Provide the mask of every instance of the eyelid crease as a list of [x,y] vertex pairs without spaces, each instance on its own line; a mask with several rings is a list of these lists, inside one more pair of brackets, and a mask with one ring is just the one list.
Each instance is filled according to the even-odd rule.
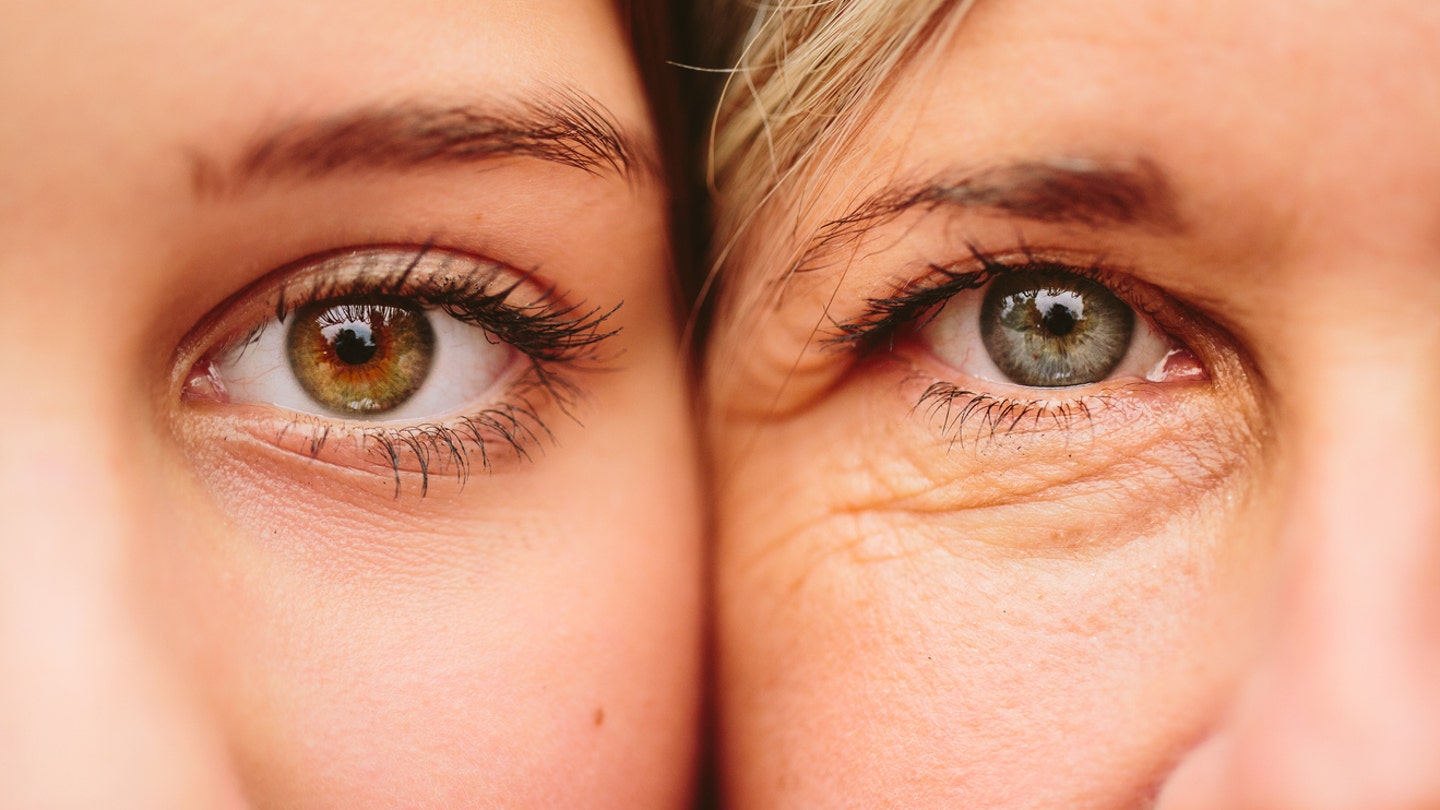
[[785,277],[817,264],[818,258],[843,245],[857,243],[876,229],[911,211],[928,212],[943,208],[993,213],[1039,223],[1072,223],[1094,228],[1110,226],[1148,226],[1166,232],[1183,232],[1187,226],[1178,211],[1176,196],[1167,174],[1153,159],[1142,157],[1119,162],[1066,156],[1014,161],[1010,163],[953,170],[916,182],[892,184],[867,198],[843,215],[820,225]]

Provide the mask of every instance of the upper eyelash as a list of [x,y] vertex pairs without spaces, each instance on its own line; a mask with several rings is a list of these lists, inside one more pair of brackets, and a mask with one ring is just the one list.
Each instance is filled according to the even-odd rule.
[[834,332],[823,339],[825,345],[871,349],[886,344],[903,328],[923,326],[940,313],[944,304],[960,292],[981,288],[1001,274],[1046,269],[1057,269],[1088,276],[1099,275],[1100,264],[1079,267],[1041,257],[1026,245],[1021,248],[1023,258],[1018,261],[1006,261],[970,242],[966,245],[976,265],[975,269],[956,270],[949,266],[929,264],[930,278],[918,284],[910,283],[901,284],[892,296],[867,300],[867,310],[856,319],[833,323]]
[[[351,425],[348,429],[392,468],[397,499],[402,489],[402,458],[413,458],[420,474],[421,496],[427,495],[432,469],[451,465],[462,489],[475,463],[470,454],[472,449],[479,453],[478,467],[490,471],[493,458],[485,433],[506,444],[520,459],[529,459],[528,445],[545,437],[554,438],[531,394],[541,390],[560,411],[574,419],[572,408],[582,390],[557,368],[596,359],[598,346],[622,330],[607,324],[624,302],[607,308],[570,303],[553,287],[545,287],[533,300],[519,305],[509,302],[518,289],[534,282],[535,270],[501,282],[508,269],[491,261],[449,253],[439,270],[448,270],[453,259],[456,272],[432,272],[416,278],[415,270],[438,249],[429,243],[419,248],[394,248],[393,255],[380,245],[319,258],[313,256],[280,269],[276,274],[323,264],[328,258],[372,252],[367,258],[375,261],[340,279],[308,278],[280,285],[273,311],[275,321],[283,324],[294,311],[312,303],[344,298],[403,297],[485,330],[490,335],[526,355],[530,369],[525,379],[512,384],[509,401],[454,420],[454,424],[424,423],[409,425]],[[277,432],[277,444],[293,429],[310,428],[309,455],[317,458],[331,436],[333,426],[318,416],[297,415]],[[251,346],[272,322],[266,321],[236,339],[224,340],[205,350],[206,357]]]
[[608,308],[566,303],[554,287],[546,287],[535,301],[519,307],[507,301],[521,287],[534,281],[534,269],[492,290],[503,269],[492,263],[477,259],[447,278],[412,278],[417,267],[436,249],[428,244],[415,252],[401,268],[379,274],[379,278],[358,277],[306,284],[300,296],[290,296],[288,287],[281,286],[275,310],[276,320],[283,324],[291,312],[311,303],[346,297],[386,296],[412,298],[427,308],[437,309],[458,320],[480,327],[538,362],[564,362],[577,360],[620,331],[620,327],[606,328],[606,323],[619,309],[623,302]]

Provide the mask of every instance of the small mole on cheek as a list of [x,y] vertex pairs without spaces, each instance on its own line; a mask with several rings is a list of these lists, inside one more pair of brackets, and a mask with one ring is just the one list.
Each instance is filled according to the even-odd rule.
[[597,707],[594,714],[594,725],[597,727],[603,725],[605,719],[605,715],[603,707]]

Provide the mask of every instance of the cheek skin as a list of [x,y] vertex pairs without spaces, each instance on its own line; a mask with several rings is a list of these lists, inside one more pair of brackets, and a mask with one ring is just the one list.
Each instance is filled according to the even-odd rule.
[[[693,478],[675,473],[690,462],[682,401],[669,374],[669,353],[639,351],[625,376],[599,377],[582,426],[550,417],[557,443],[490,476],[477,471],[462,491],[452,480],[435,479],[425,499],[409,488],[397,499],[388,475],[327,466],[301,456],[202,442],[173,460],[177,477],[188,481],[170,540],[176,549],[211,548],[214,556],[187,554],[192,569],[174,577],[170,603],[192,606],[170,614],[175,639],[190,639],[188,655],[230,730],[237,765],[253,799],[261,804],[352,807],[508,805],[650,807],[680,806],[686,793],[698,669],[698,505]],[[633,506],[616,515],[616,493],[647,493]],[[203,635],[187,629],[198,620],[212,629]],[[602,468],[606,487],[594,485]]]
[[1186,742],[1201,733],[1233,670],[1233,601],[1211,597],[1252,574],[1243,536],[1246,491],[1253,479],[1253,406],[1239,386],[1209,384],[1184,396],[1155,390],[1152,403],[1097,409],[1087,427],[1004,431],[952,443],[923,412],[907,412],[911,385],[863,375],[805,413],[764,424],[741,418],[713,425],[721,470],[718,572],[724,733],[732,786],[744,807],[811,806],[861,798],[914,805],[1116,807],[1142,801]]

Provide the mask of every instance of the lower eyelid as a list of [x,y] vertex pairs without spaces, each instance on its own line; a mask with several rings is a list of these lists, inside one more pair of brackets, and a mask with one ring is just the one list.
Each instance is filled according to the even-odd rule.
[[[339,473],[346,470],[380,482],[380,487],[398,497],[407,492],[424,496],[439,482],[452,480],[462,488],[472,475],[493,473],[527,461],[553,437],[541,417],[546,386],[537,386],[470,414],[414,424],[368,424],[338,421],[322,416],[282,412],[263,405],[239,406],[201,405],[183,419],[178,431],[190,441],[209,444],[231,454],[272,456],[277,462],[305,465],[322,465]],[[315,475],[314,471],[296,474],[301,479]]]

